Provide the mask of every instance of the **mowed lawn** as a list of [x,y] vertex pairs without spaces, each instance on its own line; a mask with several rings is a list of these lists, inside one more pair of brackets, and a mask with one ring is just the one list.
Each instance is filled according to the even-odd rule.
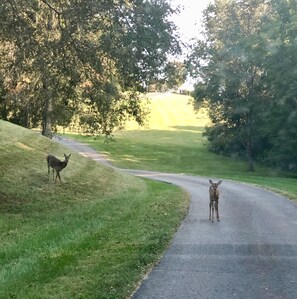
[[146,273],[160,258],[187,211],[189,200],[188,196],[183,190],[171,185],[134,177],[104,166],[73,152],[68,165],[61,173],[62,183],[55,183],[48,179],[46,157],[49,152],[62,159],[64,151],[68,154],[70,150],[36,133],[0,120],[0,294],[0,298],[18,298],[22,299],[51,298],[128,298],[135,289]]
[[297,189],[296,178],[275,169],[268,168],[258,163],[255,163],[255,172],[248,172],[248,166],[246,161],[214,154],[208,151],[206,138],[202,136],[203,129],[209,122],[206,110],[195,112],[191,103],[193,99],[188,96],[168,93],[169,94],[149,94],[151,101],[151,111],[146,128],[141,128],[132,122],[127,125],[127,130],[122,132],[115,133],[115,142],[105,143],[103,138],[98,138],[79,136],[73,136],[80,140],[89,143],[92,147],[101,152],[107,154],[111,161],[118,167],[161,171],[166,172],[182,173],[205,176],[207,177],[237,180],[251,183],[263,186],[284,194],[292,198],[297,198]]

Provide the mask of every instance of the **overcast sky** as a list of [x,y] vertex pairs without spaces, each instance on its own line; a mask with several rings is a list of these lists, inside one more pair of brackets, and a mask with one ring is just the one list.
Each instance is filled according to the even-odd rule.
[[200,29],[200,23],[202,16],[202,12],[208,5],[213,0],[171,0],[174,6],[177,5],[181,5],[183,8],[179,16],[174,17],[174,21],[178,26],[183,37],[183,39],[189,39],[198,36]]

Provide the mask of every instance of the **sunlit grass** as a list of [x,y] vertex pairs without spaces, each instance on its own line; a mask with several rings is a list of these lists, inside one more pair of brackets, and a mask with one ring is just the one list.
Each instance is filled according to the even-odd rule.
[[181,220],[185,215],[188,205],[188,196],[181,190],[173,186],[133,177],[103,166],[72,151],[68,166],[61,172],[62,184],[49,182],[47,174],[46,155],[51,152],[61,158],[64,152],[69,153],[68,149],[37,134],[0,120],[0,246],[0,298],[126,298],[134,291],[136,286],[148,269],[156,263],[168,245]]
[[147,95],[150,99],[150,106],[151,112],[147,124],[145,128],[140,127],[134,122],[129,122],[126,127],[127,130],[159,130],[174,131],[182,129],[189,130],[197,130],[196,126],[203,127],[209,122],[206,109],[202,109],[198,112],[194,112],[192,103],[194,99],[189,96],[185,95],[174,94],[168,93],[163,94],[155,93],[157,94],[152,93]]
[[218,155],[212,153],[207,150],[207,140],[202,135],[205,126],[209,121],[205,110],[195,114],[192,106],[188,104],[190,98],[187,96],[175,95],[167,95],[157,94],[152,97],[151,102],[152,103],[151,116],[148,123],[148,128],[139,128],[134,124],[128,126],[128,130],[123,132],[117,132],[115,135],[115,142],[106,144],[103,140],[90,137],[76,137],[88,143],[97,150],[105,153],[116,166],[124,168],[129,168],[162,171],[165,172],[182,173],[205,176],[216,178],[225,178],[247,182],[264,186],[280,192],[292,198],[297,198],[297,188],[296,179],[290,175],[274,169],[268,168],[258,163],[255,163],[255,172],[249,172],[247,161],[237,159]]

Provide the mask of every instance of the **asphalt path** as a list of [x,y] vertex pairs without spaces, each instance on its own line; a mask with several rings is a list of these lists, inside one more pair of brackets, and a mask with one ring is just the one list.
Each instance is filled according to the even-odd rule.
[[[219,209],[221,221],[212,223],[208,218],[208,178],[178,174],[174,174],[137,170],[121,169],[129,174],[161,181],[177,185],[184,189],[190,194],[191,200],[189,212],[174,237],[171,244],[158,264],[147,276],[133,295],[132,299],[183,299],[216,298],[220,299],[239,298],[268,298],[293,299],[297,298],[297,204],[283,197],[263,189],[246,184],[224,180],[220,188],[221,193]],[[112,166],[104,157],[86,145],[62,138],[59,142],[87,157],[91,158],[106,165]]]

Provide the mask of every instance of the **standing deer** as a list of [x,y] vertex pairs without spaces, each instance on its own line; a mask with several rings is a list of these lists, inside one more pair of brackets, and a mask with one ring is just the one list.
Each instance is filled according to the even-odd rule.
[[[66,167],[70,158],[71,154],[68,155],[64,154],[65,159],[64,161],[60,161],[59,159],[52,155],[48,155],[47,157],[48,171],[48,175],[50,175],[50,166],[53,170],[53,179],[56,184],[56,180],[58,176],[59,179],[61,184],[61,182],[60,171]],[[54,179],[54,173],[56,170],[56,176]]]
[[215,208],[217,219],[217,221],[221,221],[219,219],[219,213],[218,209],[219,197],[220,191],[219,193],[218,187],[222,182],[222,180],[216,183],[213,183],[212,180],[209,180],[210,185],[209,190],[210,201],[209,206],[209,220],[214,221],[214,210]]

